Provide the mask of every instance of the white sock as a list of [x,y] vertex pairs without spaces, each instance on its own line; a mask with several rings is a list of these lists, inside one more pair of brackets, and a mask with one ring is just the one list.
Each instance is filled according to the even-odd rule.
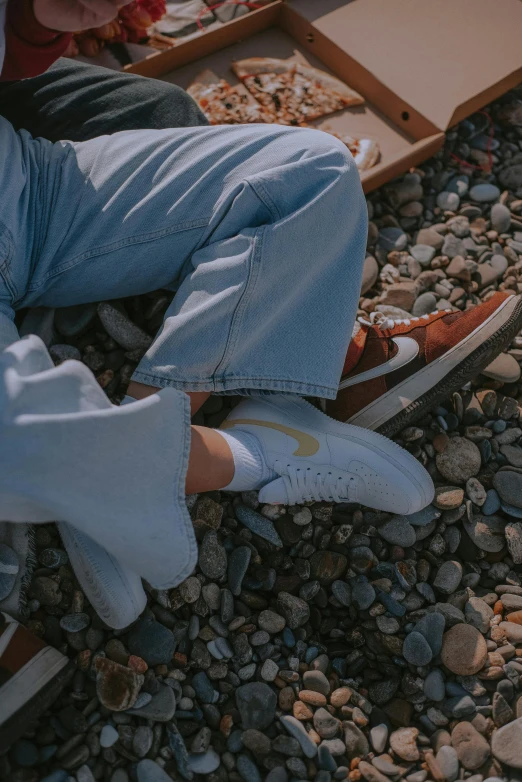
[[256,437],[248,433],[235,429],[234,435],[220,430],[216,430],[227,442],[233,455],[235,471],[232,481],[223,489],[230,491],[245,491],[260,488],[278,476],[266,463],[259,442]]

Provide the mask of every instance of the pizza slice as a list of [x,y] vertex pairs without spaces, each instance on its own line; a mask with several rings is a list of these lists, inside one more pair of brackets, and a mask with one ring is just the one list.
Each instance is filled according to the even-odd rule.
[[367,170],[375,165],[379,161],[380,155],[380,149],[378,143],[373,139],[358,135],[354,135],[321,128],[323,130],[334,136],[343,142],[349,149],[355,161],[357,168],[361,171]]
[[274,116],[252,96],[243,84],[231,85],[208,69],[199,73],[186,90],[194,99],[212,125],[223,124],[239,124],[273,122]]
[[362,104],[364,100],[361,96],[335,77],[295,59],[285,59],[255,57],[233,62],[232,69],[258,102],[275,113],[276,121],[282,124],[299,125],[350,106]]

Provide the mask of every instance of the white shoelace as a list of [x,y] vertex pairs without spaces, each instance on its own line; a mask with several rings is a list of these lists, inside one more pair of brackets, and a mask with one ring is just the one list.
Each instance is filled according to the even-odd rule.
[[[405,325],[409,326],[413,322],[424,320],[428,320],[433,315],[440,314],[440,309],[429,314],[426,314],[422,316],[412,316],[411,318],[397,319],[393,319],[380,312],[373,312],[369,314],[368,318],[360,317],[358,318],[358,322],[369,327],[375,327],[381,330],[391,329],[398,325]],[[452,308],[441,311],[447,313],[453,313]]]
[[283,468],[277,461],[274,465],[274,470],[279,473],[285,485],[289,504],[298,504],[308,500],[343,502],[349,501],[358,502],[357,489],[357,481],[355,477],[347,478],[337,477],[331,472],[326,473],[318,472],[316,467],[298,468],[288,464]]

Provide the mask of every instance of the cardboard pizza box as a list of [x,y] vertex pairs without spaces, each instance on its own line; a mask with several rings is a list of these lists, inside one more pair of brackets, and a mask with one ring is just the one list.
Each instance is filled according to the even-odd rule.
[[[254,56],[304,58],[314,66],[333,73],[365,97],[365,105],[348,108],[310,124],[346,133],[367,135],[377,140],[381,150],[380,163],[360,174],[365,192],[374,189],[433,155],[443,145],[445,129],[515,84],[522,74],[522,47],[510,44],[509,56],[504,57],[497,47],[498,61],[493,69],[480,62],[480,49],[471,57],[476,15],[470,8],[495,6],[497,14],[501,5],[513,15],[513,25],[519,18],[514,6],[522,13],[521,0],[439,0],[285,0],[275,2],[165,51],[151,54],[141,61],[126,66],[125,70],[177,84],[185,89],[200,70],[208,68],[232,83],[238,82],[229,66],[233,60]],[[459,59],[449,44],[442,44],[447,30],[451,31],[460,4],[466,5],[471,32],[464,37],[462,48],[467,57]],[[422,44],[423,19],[427,17],[425,39],[435,38],[431,46]],[[414,52],[406,46],[411,36],[415,39]],[[450,69],[458,85],[454,90],[450,82]],[[419,57],[425,50],[427,55],[419,62]],[[411,6],[420,6],[416,15]],[[452,64],[448,62],[451,53],[454,59]],[[453,47],[458,36],[453,35]]]

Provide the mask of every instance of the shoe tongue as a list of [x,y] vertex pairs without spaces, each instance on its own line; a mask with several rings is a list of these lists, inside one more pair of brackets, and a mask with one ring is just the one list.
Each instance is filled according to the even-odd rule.
[[351,340],[349,344],[343,369],[342,375],[344,376],[350,373],[358,363],[364,349],[369,329],[366,325],[362,324],[358,321],[356,321],[353,330]]
[[259,492],[259,502],[267,504],[288,504],[288,496],[285,484],[282,478],[277,478],[277,479],[265,485]]

